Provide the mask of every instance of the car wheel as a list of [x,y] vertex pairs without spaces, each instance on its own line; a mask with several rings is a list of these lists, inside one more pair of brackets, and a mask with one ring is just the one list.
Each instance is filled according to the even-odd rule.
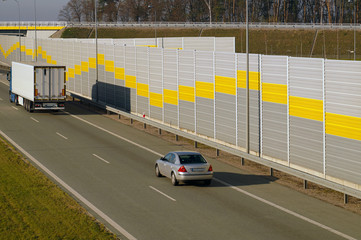
[[178,181],[174,173],[172,171],[171,177],[171,181],[174,186],[177,186],[179,182]]
[[158,177],[162,177],[162,175],[159,170],[159,166],[157,164],[155,167],[155,175]]
[[211,184],[211,180],[205,180],[204,182],[204,186],[205,185],[207,186]]

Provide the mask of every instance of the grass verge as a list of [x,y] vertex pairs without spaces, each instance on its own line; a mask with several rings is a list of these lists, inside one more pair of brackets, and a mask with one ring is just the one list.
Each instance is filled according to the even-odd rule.
[[[267,28],[263,29],[251,29],[249,33],[250,53],[270,55],[281,55],[297,57],[311,57],[346,60],[353,60],[354,38],[354,33],[353,29],[345,30],[325,29],[327,30],[305,29],[272,29]],[[235,44],[236,52],[244,53],[246,50],[246,30],[243,28],[239,29],[233,28],[175,28],[125,27],[114,28],[106,27],[98,27],[98,38],[127,38],[182,37],[207,37],[211,36],[220,37],[235,37]],[[61,38],[94,38],[95,34],[94,29],[90,28],[66,28],[62,34]],[[356,31],[356,49],[361,49],[361,31]],[[360,51],[357,51],[357,60],[361,59]],[[314,40],[315,44],[312,52],[312,50]]]
[[4,139],[0,138],[0,225],[0,239],[117,239],[115,235],[110,232],[101,224],[92,217],[73,199],[52,182],[37,169],[23,159],[21,155],[14,150]]

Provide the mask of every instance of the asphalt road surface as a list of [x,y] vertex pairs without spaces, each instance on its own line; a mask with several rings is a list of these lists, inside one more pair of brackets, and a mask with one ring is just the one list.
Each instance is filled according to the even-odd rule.
[[361,239],[361,216],[323,202],[274,183],[259,176],[255,176],[213,159],[207,159],[212,163],[215,174],[215,178],[211,185],[191,184],[174,187],[168,178],[156,178],[154,172],[154,162],[161,155],[174,150],[186,150],[149,134],[122,124],[82,108],[81,104],[69,102],[64,112],[39,112],[29,113],[22,107],[9,102],[7,81],[0,75],[0,131],[23,151],[33,163],[78,200],[90,212],[121,238],[138,239],[292,239]]

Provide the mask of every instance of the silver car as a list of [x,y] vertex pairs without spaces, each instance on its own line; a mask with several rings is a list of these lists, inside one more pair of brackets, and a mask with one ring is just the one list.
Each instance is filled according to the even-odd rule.
[[172,184],[175,186],[179,184],[179,181],[204,181],[204,185],[209,185],[213,177],[213,170],[211,164],[209,164],[201,154],[196,152],[170,152],[163,157],[157,160],[155,164],[155,173],[157,177],[165,176],[171,179]]

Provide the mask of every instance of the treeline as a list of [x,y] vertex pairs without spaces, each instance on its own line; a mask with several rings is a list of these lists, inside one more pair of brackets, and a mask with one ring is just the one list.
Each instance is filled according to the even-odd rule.
[[[77,22],[85,21],[90,22],[94,21],[95,16],[94,12],[95,8],[94,2],[97,2],[97,16],[99,21],[110,22],[157,22],[161,21],[174,22],[245,22],[246,16],[246,0],[70,0],[59,13],[58,20]],[[353,23],[355,19],[359,24],[361,1],[353,0],[249,0],[249,17],[251,22],[288,23]]]

